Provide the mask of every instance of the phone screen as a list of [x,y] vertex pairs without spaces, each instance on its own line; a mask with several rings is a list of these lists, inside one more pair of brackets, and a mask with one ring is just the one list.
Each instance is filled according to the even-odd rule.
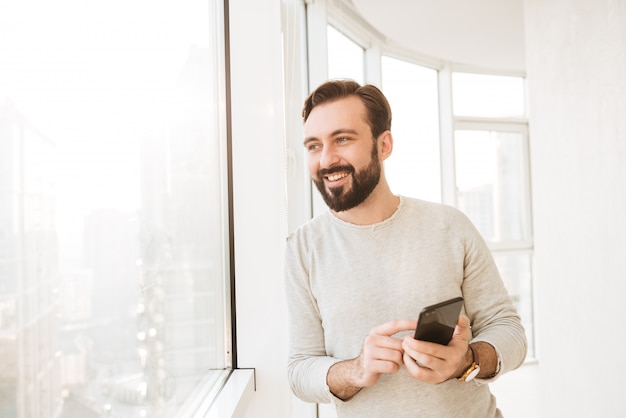
[[429,306],[423,309],[420,314],[414,338],[420,340],[428,341],[444,345],[447,345],[451,339],[460,314],[463,303],[463,297],[458,297],[437,304]]

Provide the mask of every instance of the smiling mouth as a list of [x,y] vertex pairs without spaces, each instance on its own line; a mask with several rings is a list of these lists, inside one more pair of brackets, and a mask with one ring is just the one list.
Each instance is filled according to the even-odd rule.
[[348,176],[350,174],[346,172],[341,172],[343,173],[337,173],[329,175],[325,177],[328,181],[333,182],[337,181]]

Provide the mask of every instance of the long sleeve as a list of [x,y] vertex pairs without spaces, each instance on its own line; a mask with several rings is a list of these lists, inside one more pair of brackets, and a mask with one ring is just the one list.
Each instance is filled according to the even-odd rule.
[[307,402],[326,403],[330,402],[332,396],[326,384],[326,377],[329,367],[339,360],[326,355],[324,344],[324,332],[318,307],[315,299],[311,291],[306,263],[303,259],[307,253],[297,245],[304,245],[292,236],[288,239],[285,260],[286,293],[289,316],[289,337],[290,345],[288,371],[288,377],[292,390],[296,396]]
[[485,341],[495,347],[500,362],[498,375],[517,368],[522,364],[526,356],[527,346],[525,331],[521,324],[520,318],[502,281],[490,251],[483,239],[475,228],[464,215],[458,213],[460,229],[464,235],[462,239],[465,245],[464,276],[462,290],[465,300],[465,310],[472,323],[473,336],[472,341]]

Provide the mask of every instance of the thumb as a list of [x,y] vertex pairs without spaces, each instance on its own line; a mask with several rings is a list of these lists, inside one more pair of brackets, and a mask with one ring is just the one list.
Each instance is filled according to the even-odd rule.
[[470,337],[470,321],[468,317],[464,315],[460,315],[453,335],[453,339],[461,339],[465,341],[469,341]]

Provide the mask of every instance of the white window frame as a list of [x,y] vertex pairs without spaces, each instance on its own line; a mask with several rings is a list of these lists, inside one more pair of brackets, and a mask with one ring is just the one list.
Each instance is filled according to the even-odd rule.
[[[507,250],[532,250],[533,246],[531,216],[529,160],[528,143],[528,126],[524,123],[512,123],[511,121],[497,120],[488,121],[483,118],[480,120],[469,120],[466,118],[455,118],[453,125],[453,132],[462,131],[487,131],[508,132],[517,133],[521,135],[523,143],[522,152],[522,192],[521,201],[523,208],[523,215],[522,222],[524,239],[514,241],[496,242],[488,242],[489,247],[492,251]],[[459,207],[454,193],[454,206]],[[452,156],[446,154],[445,158],[455,158],[454,152]]]

